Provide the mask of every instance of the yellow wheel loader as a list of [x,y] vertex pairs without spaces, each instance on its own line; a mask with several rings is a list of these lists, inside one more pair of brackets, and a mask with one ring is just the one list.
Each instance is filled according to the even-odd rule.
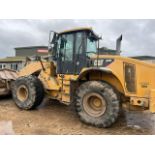
[[[97,35],[94,32],[91,28],[78,28],[58,33],[51,31],[49,40],[49,54],[51,51],[51,56],[49,56],[48,60],[43,60],[39,58],[37,61],[31,62],[27,65],[18,73],[18,77],[11,85],[12,96],[16,104],[19,108],[27,110],[32,109],[40,105],[43,99],[45,94],[52,99],[57,100],[66,105],[74,104],[78,115],[81,120],[86,123],[98,127],[109,127],[117,120],[123,102],[128,103],[132,107],[141,108],[139,109],[150,110],[153,114],[155,111],[155,65],[124,57],[117,55],[100,55],[98,50],[99,48],[99,42],[101,38]],[[117,53],[120,53],[120,44],[122,37],[117,39]]]

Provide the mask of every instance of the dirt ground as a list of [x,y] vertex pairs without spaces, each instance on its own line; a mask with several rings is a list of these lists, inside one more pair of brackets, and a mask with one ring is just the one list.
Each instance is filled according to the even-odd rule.
[[26,111],[18,109],[14,103],[11,98],[4,98],[0,100],[0,134],[6,134],[33,135],[45,135],[49,134],[54,135],[60,134],[79,135],[112,135],[123,135],[130,134],[128,135],[135,134],[155,134],[155,115],[151,114],[147,112],[130,112],[124,111],[124,115],[120,116],[117,122],[110,128],[105,129],[93,127],[80,122],[80,121],[75,111],[73,106],[66,106],[58,103],[45,100],[41,106],[34,110]]

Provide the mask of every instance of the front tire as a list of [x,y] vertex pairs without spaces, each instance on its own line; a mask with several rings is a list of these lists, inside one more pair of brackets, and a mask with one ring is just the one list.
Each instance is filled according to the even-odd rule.
[[16,105],[21,109],[28,110],[33,109],[40,105],[44,97],[44,91],[43,86],[40,80],[36,77],[31,75],[31,76],[19,78],[15,81],[13,82],[12,87],[12,95]]
[[80,86],[76,93],[76,95],[75,99],[76,99],[75,103],[77,112],[81,120],[82,121],[88,124],[98,127],[109,127],[117,120],[119,113],[120,108],[119,101],[117,95],[112,87],[108,84],[104,82],[96,81],[88,81],[90,82],[86,82]]

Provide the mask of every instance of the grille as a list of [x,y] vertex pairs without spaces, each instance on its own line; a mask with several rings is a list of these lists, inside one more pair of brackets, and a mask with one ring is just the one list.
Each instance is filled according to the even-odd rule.
[[136,72],[135,65],[131,64],[125,63],[125,77],[126,89],[129,90],[127,91],[132,93],[136,92],[136,79],[135,81],[136,77]]

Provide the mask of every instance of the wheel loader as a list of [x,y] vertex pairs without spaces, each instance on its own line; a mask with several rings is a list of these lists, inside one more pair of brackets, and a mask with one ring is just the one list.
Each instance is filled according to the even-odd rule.
[[12,94],[11,93],[10,86],[12,81],[17,79],[18,77],[17,72],[15,70],[7,69],[0,69],[0,96],[4,96]]
[[26,65],[18,74],[18,78],[17,78],[11,82],[10,87],[15,104],[20,108],[26,110],[34,109],[41,104],[45,94],[49,98],[60,102],[66,105],[74,104],[78,115],[81,121],[93,126],[106,128],[115,123],[118,117],[123,103],[130,105],[126,107],[133,107],[144,110],[150,110],[153,114],[155,111],[155,65],[130,58],[119,56],[122,37],[117,39],[117,55],[100,55],[99,50],[99,43],[101,39],[91,28],[77,28],[61,32],[57,32],[51,31],[49,39],[49,51],[50,55],[47,61],[38,57],[37,61],[33,61]]

